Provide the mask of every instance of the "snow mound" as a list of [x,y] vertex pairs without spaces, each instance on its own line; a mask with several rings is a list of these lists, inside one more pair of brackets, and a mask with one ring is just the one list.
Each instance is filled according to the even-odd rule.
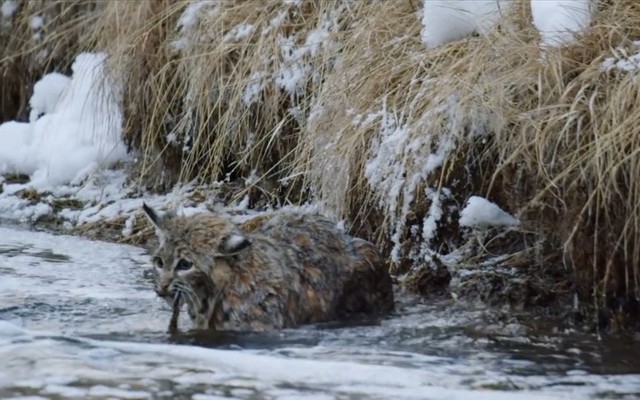
[[106,54],[80,53],[72,65],[73,76],[69,78],[57,73],[45,75],[34,87],[34,92],[29,103],[32,109],[29,123],[11,121],[0,125],[0,174],[13,173],[28,174],[31,178],[30,186],[37,189],[47,190],[66,183],[78,183],[99,167],[112,164],[126,157],[126,149],[121,139],[122,116],[118,103],[119,93],[118,88],[105,82],[103,69]]
[[437,47],[450,42],[464,38],[474,33],[485,34],[491,30],[502,14],[513,2],[512,0],[424,0],[422,21],[423,27],[421,34],[422,40],[429,47]]
[[465,207],[460,214],[459,225],[462,226],[479,228],[483,229],[492,226],[514,226],[519,224],[518,220],[495,204],[482,197],[476,196],[471,196],[467,202]]
[[11,18],[14,14],[18,7],[15,1],[11,0],[4,0],[1,5],[0,8],[0,14],[1,14],[3,18]]
[[550,46],[559,45],[570,42],[574,37],[574,35],[588,27],[595,7],[595,2],[592,0],[531,0],[531,7],[533,22],[540,33],[543,46]]
[[29,102],[31,109],[30,118],[30,122],[34,122],[43,114],[49,114],[54,112],[58,104],[61,96],[68,88],[72,79],[65,75],[53,72],[45,75],[34,85],[33,94]]

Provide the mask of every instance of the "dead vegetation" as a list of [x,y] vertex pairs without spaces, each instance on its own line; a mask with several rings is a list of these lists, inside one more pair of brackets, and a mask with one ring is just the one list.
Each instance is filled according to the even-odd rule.
[[[252,204],[281,205],[315,199],[352,224],[352,230],[379,243],[389,255],[394,272],[407,275],[406,284],[427,293],[463,275],[479,277],[460,286],[460,295],[472,290],[494,293],[510,281],[522,282],[507,290],[507,298],[527,287],[528,301],[547,305],[576,296],[590,310],[608,310],[610,319],[638,303],[640,244],[640,149],[639,70],[605,69],[605,59],[624,60],[639,51],[634,41],[640,40],[640,4],[633,1],[602,1],[589,30],[570,45],[541,51],[526,1],[519,1],[490,36],[469,38],[435,49],[426,49],[420,38],[419,1],[301,1],[141,2],[117,1],[21,2],[10,29],[3,28],[0,38],[5,44],[0,65],[2,88],[1,117],[25,115],[26,83],[43,70],[66,67],[77,50],[94,47],[109,51],[112,75],[122,80],[126,140],[139,155],[138,183],[160,190],[195,178],[202,183],[223,180],[244,182],[235,199],[251,194]],[[471,194],[483,195],[519,217],[522,223],[519,231],[482,233],[462,231],[456,222],[459,210]],[[29,43],[29,17],[49,9],[41,44]],[[500,272],[489,270],[486,263],[503,255]],[[44,48],[52,48],[45,64],[32,62]]]

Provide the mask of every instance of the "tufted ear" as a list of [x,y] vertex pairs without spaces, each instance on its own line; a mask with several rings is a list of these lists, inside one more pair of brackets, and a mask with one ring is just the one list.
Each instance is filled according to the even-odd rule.
[[156,229],[156,232],[160,240],[162,241],[166,238],[167,234],[166,228],[164,226],[167,219],[169,219],[174,215],[171,213],[167,213],[163,215],[159,215],[155,210],[143,202],[143,206],[142,207],[145,214],[149,220]]
[[225,238],[222,241],[219,248],[219,252],[221,256],[232,256],[238,254],[249,247],[251,243],[248,238],[241,234],[234,233],[229,235]]

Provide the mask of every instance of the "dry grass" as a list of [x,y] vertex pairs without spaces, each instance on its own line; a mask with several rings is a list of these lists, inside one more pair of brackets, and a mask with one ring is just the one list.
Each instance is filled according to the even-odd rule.
[[[183,20],[195,6],[184,2],[108,2],[100,36],[111,54],[115,75],[125,77],[125,109],[129,118],[125,134],[132,146],[142,150],[142,177],[162,178],[167,185],[196,178],[203,182],[254,175],[254,181],[273,202],[299,201],[304,191],[299,179],[293,177],[292,166],[298,155],[299,133],[306,119],[311,99],[324,82],[324,71],[332,67],[345,29],[367,8],[364,4],[345,5],[342,1],[305,1],[300,7],[269,1],[209,2],[198,9],[195,18]],[[306,35],[314,29],[326,36],[315,38]],[[285,87],[297,75],[301,78]]]
[[[63,51],[52,51],[51,65],[67,66],[75,50],[94,45],[108,50],[113,74],[124,81],[125,139],[140,154],[139,182],[161,188],[196,178],[202,183],[221,180],[248,180],[236,197],[250,193],[272,204],[297,203],[311,198],[322,202],[338,216],[354,223],[352,230],[376,241],[390,254],[396,272],[418,271],[438,255],[448,254],[468,243],[469,237],[457,227],[457,212],[471,193],[484,195],[520,217],[523,231],[502,250],[517,255],[517,269],[543,271],[554,280],[565,271],[573,275],[574,290],[598,308],[612,307],[611,299],[639,297],[640,187],[635,181],[640,174],[640,113],[637,108],[640,84],[636,73],[601,68],[606,57],[622,58],[637,51],[632,42],[640,39],[640,4],[633,1],[603,1],[589,31],[573,44],[543,52],[531,23],[527,2],[518,0],[514,9],[488,37],[473,37],[435,49],[426,49],[420,39],[419,0],[379,1],[304,0],[300,5],[265,0],[210,2],[194,13],[197,17],[184,24],[185,11],[194,4],[180,1],[114,2],[24,2],[31,7],[52,7],[60,17],[70,10],[84,10],[87,19],[62,18],[52,25],[50,44],[59,43]],[[22,77],[16,68],[40,50],[3,30],[1,38],[10,42],[2,57],[3,84],[7,86],[7,74],[17,74],[19,83],[32,78],[38,70]],[[26,94],[14,88],[3,94],[2,115],[18,110],[24,114]],[[16,22],[24,30],[29,12],[23,11]],[[287,87],[287,77],[300,76],[295,87]],[[445,212],[441,218],[434,217],[439,208]]]
[[[401,272],[429,262],[434,252],[445,254],[459,247],[464,238],[454,224],[442,223],[436,236],[426,237],[422,230],[433,203],[426,190],[443,194],[443,188],[451,189],[451,196],[441,196],[441,203],[461,206],[469,194],[483,194],[520,216],[524,226],[522,244],[502,250],[521,252],[527,246],[528,261],[521,266],[542,266],[573,271],[575,288],[581,299],[592,301],[596,309],[611,307],[613,298],[618,305],[638,296],[638,234],[640,193],[635,182],[638,175],[639,113],[636,107],[639,85],[636,74],[618,70],[606,71],[601,67],[605,57],[631,55],[638,51],[631,41],[640,39],[640,6],[633,2],[603,3],[589,31],[572,45],[542,52],[523,1],[488,38],[471,38],[433,50],[425,50],[419,40],[419,25],[410,12],[411,3],[393,2],[374,5],[367,21],[348,40],[341,65],[329,74],[318,101],[326,106],[309,121],[307,144],[320,137],[309,173],[323,198],[342,213],[383,228],[377,231],[383,242],[391,236]],[[370,145],[380,139],[385,146],[399,146],[390,159],[383,159],[377,175],[363,167],[378,157],[383,146]],[[441,166],[425,174],[425,161],[447,141],[452,143]],[[382,209],[384,221],[368,218],[375,205]],[[349,176],[350,182],[337,185],[332,176]],[[383,124],[392,122],[390,133],[385,136]],[[545,248],[544,254],[534,248]]]
[[90,0],[73,0],[57,1],[31,0],[12,2],[17,6],[11,18],[0,17],[0,122],[17,118],[26,119],[29,98],[33,84],[44,73],[54,71],[67,73],[76,53],[94,48],[94,41],[92,37],[92,27],[100,17],[103,3]]

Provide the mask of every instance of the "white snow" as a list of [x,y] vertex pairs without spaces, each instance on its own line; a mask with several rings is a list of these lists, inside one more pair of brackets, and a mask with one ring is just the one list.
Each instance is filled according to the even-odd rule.
[[237,25],[228,32],[223,38],[223,42],[234,41],[240,41],[245,39],[251,36],[255,30],[255,26],[251,24],[246,23],[242,23]]
[[631,51],[635,52],[629,56],[625,49],[616,49],[616,56],[606,58],[601,65],[602,69],[606,71],[610,71],[615,69],[627,72],[636,72],[640,71],[640,41],[634,41],[633,43],[634,49]]
[[267,78],[267,74],[263,72],[256,72],[249,78],[249,82],[245,87],[243,91],[243,98],[242,98],[244,106],[249,106],[254,103],[259,99],[261,93],[264,88],[265,84],[265,79]]
[[15,1],[13,0],[4,0],[1,7],[0,8],[0,14],[1,12],[3,18],[11,18],[17,9],[17,5]]
[[275,79],[276,84],[292,96],[299,95],[303,93],[305,86],[307,77],[310,71],[310,66],[297,64],[292,64],[281,69],[278,75]]
[[178,51],[186,48],[199,41],[205,41],[210,39],[205,35],[199,35],[197,29],[202,17],[207,15],[211,16],[218,12],[222,2],[213,0],[201,0],[197,1],[190,1],[178,19],[176,26],[178,33],[178,37],[171,41],[171,48]]
[[542,46],[549,46],[559,45],[570,42],[574,38],[575,34],[580,32],[589,26],[593,11],[595,10],[596,3],[592,0],[531,0],[531,7],[533,22],[542,37]]
[[421,37],[424,43],[429,47],[437,47],[450,42],[464,38],[474,33],[485,34],[491,30],[504,12],[512,4],[514,0],[424,0]]
[[54,72],[45,75],[34,85],[33,94],[29,102],[31,109],[30,117],[29,118],[30,122],[35,122],[41,114],[50,114],[55,112],[61,96],[68,88],[72,79],[65,75]]
[[44,24],[44,20],[42,16],[36,15],[37,16],[32,16],[30,19],[29,24],[32,30],[37,30],[41,28]]
[[178,137],[176,132],[169,132],[166,137],[167,143],[176,146],[174,145],[178,145]]
[[441,207],[441,203],[440,194],[436,191],[432,189],[428,188],[426,191],[427,197],[431,200],[431,204],[428,212],[423,222],[422,238],[425,244],[432,240],[436,233],[437,229],[437,225],[443,216],[443,212]]
[[203,7],[214,4],[216,3],[213,1],[191,1],[187,6],[179,18],[177,24],[178,28],[186,29],[190,29],[194,27],[198,22],[200,12]]
[[460,226],[473,227],[482,229],[492,226],[514,226],[519,224],[518,220],[495,204],[482,197],[476,196],[471,196],[463,210],[461,212],[459,222]]
[[318,28],[310,31],[307,35],[305,42],[306,51],[309,55],[314,56],[318,55],[323,45],[326,43],[330,36],[330,32],[332,25],[326,21],[320,28]]
[[288,13],[284,11],[280,11],[276,16],[271,19],[267,27],[264,28],[261,32],[261,36],[266,36],[273,30],[280,28],[287,17]]
[[121,139],[121,125],[122,117],[119,107],[119,89],[104,80],[103,67],[106,54],[80,53],[72,65],[73,76],[68,80],[57,74],[47,75],[35,85],[30,104],[33,108],[29,123],[11,121],[0,125],[0,174],[19,173],[30,175],[31,179],[30,186],[42,190],[49,189],[62,184],[80,182],[101,166],[105,166],[126,158],[126,149]]
[[[338,42],[332,39],[331,33],[338,29],[338,19],[343,9],[335,9],[319,21],[318,26],[307,33],[304,44],[298,46],[296,36],[292,35],[287,37],[281,36],[278,39],[278,44],[280,48],[281,62],[280,69],[275,75],[275,84],[282,89],[292,97],[298,96],[304,93],[310,77],[314,79],[317,78],[311,74],[314,58],[323,52],[321,51],[329,50],[333,53],[337,52],[339,47]],[[272,22],[281,23],[280,18],[280,14],[277,15]],[[270,31],[272,27],[269,27],[266,32]],[[265,35],[265,29],[261,34]]]

